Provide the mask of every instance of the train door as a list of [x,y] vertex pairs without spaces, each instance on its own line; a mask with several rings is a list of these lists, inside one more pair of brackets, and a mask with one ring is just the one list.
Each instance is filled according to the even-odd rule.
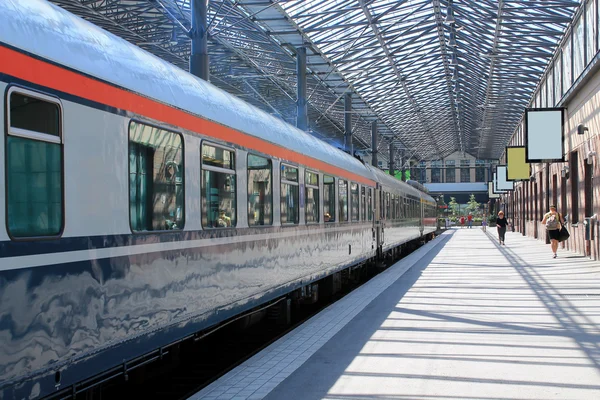
[[379,185],[378,185],[375,191],[375,207],[374,226],[376,237],[376,243],[378,256],[382,254],[382,248],[384,241],[384,212],[385,208],[384,205],[385,197],[384,193]]
[[419,226],[420,234],[422,237],[424,230],[425,208],[425,204],[422,199],[419,199],[420,217],[419,222]]

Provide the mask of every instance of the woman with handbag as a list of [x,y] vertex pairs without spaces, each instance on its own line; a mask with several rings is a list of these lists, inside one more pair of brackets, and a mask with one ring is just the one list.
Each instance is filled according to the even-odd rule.
[[550,239],[551,243],[551,247],[553,254],[553,258],[557,258],[557,252],[560,235],[560,231],[564,223],[564,219],[561,214],[557,212],[555,204],[550,206],[550,211],[543,216],[542,224],[545,224],[547,230],[547,234]]

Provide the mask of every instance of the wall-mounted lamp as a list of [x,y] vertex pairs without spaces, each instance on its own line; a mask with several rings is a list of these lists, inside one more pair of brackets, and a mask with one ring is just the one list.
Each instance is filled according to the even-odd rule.
[[530,182],[536,182],[536,178],[534,174],[532,174],[529,179]]
[[569,177],[569,167],[564,165],[561,171],[561,177],[568,179]]
[[589,131],[589,129],[585,126],[583,124],[579,124],[581,125],[578,125],[577,130],[578,135],[582,135]]
[[596,156],[597,155],[595,151],[589,151],[587,154],[586,160],[589,165],[593,164],[593,160]]

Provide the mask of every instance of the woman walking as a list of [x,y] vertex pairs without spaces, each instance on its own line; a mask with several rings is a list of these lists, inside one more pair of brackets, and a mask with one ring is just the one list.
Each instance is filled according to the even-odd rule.
[[559,236],[560,230],[563,224],[564,224],[564,220],[561,214],[557,212],[555,204],[550,206],[550,211],[543,216],[542,224],[545,224],[547,230],[547,234],[550,239],[551,243],[551,247],[553,254],[553,258],[557,258],[557,252],[559,240]]
[[496,223],[499,237],[499,241],[501,245],[505,245],[505,235],[507,227],[507,220],[504,215],[504,211],[500,211],[496,220]]

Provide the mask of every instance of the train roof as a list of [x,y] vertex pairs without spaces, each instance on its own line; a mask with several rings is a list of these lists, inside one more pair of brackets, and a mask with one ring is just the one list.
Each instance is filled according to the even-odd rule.
[[265,112],[122,39],[44,0],[2,0],[0,4],[0,42],[137,93],[144,96],[216,122],[332,165],[369,179],[374,178],[364,164],[350,155]]

